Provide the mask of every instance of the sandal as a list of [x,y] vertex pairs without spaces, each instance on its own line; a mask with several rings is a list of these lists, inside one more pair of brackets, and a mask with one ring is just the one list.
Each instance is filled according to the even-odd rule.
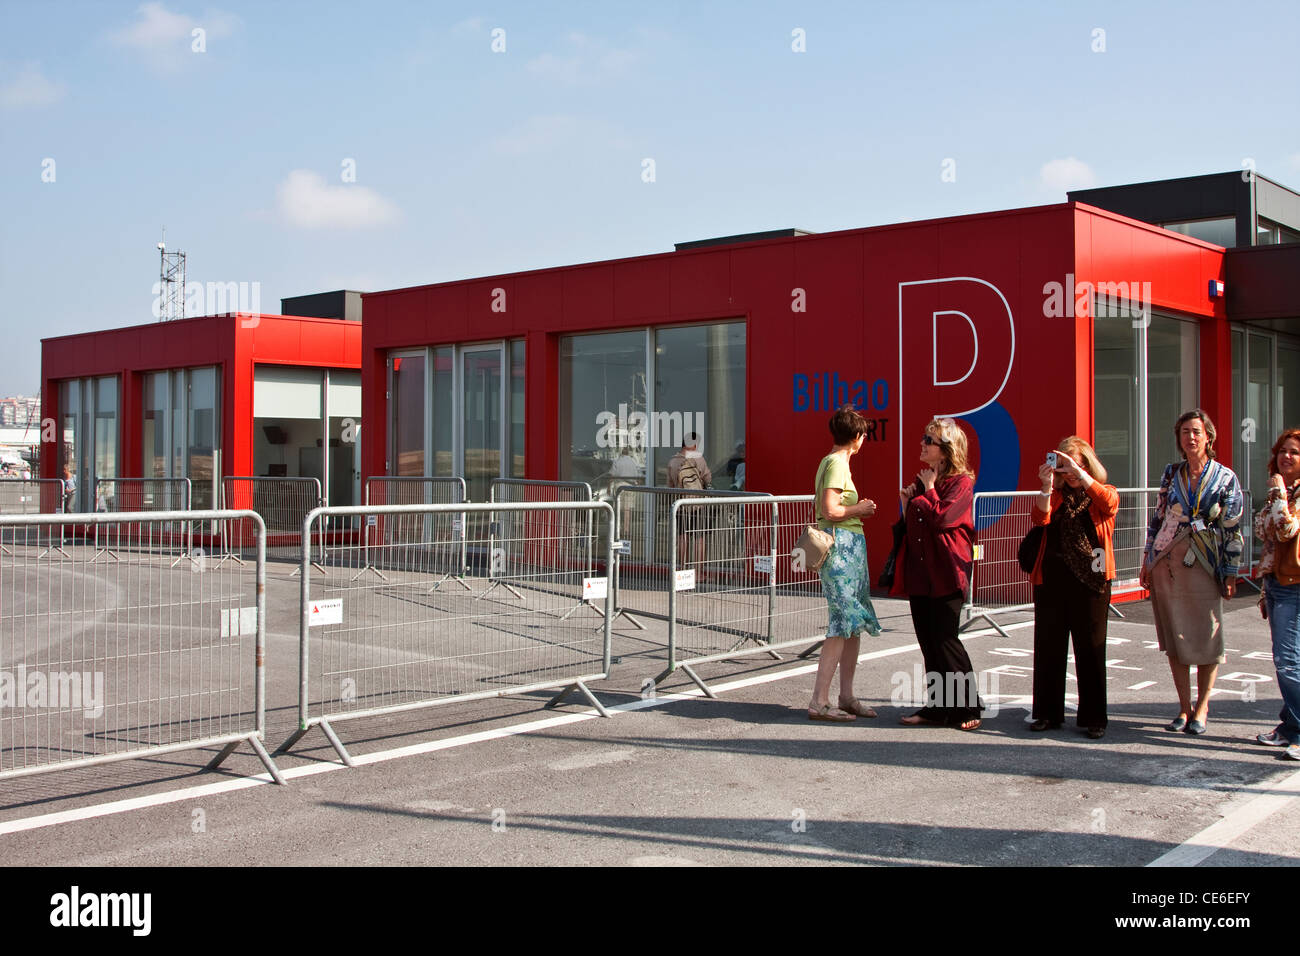
[[856,719],[855,715],[833,707],[828,703],[818,708],[808,708],[808,719],[814,721],[841,722],[849,722]]
[[978,730],[982,724],[980,718],[974,718],[955,725],[955,728],[966,732]]
[[875,718],[878,716],[876,711],[871,707],[863,704],[860,699],[854,699],[850,702],[846,704],[842,697],[839,704],[839,709],[852,714],[858,717],[869,718]]

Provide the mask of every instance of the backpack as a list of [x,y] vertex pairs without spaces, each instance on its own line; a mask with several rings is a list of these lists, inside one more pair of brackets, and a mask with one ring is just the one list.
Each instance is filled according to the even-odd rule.
[[688,490],[705,490],[705,485],[698,467],[691,457],[685,457],[680,467],[678,475],[681,488]]

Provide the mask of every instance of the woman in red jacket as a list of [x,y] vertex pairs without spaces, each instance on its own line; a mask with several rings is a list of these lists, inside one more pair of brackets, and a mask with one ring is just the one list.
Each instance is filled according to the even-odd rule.
[[974,533],[973,512],[973,476],[968,467],[966,436],[952,418],[933,420],[927,425],[920,449],[923,467],[912,487],[899,490],[905,522],[903,541],[896,563],[894,594],[907,594],[915,630],[926,668],[926,704],[919,712],[900,719],[904,725],[944,725],[967,731],[979,729],[982,706],[971,661],[958,635],[961,610],[969,581]]
[[1072,638],[1078,691],[1077,725],[1092,739],[1103,738],[1107,724],[1105,657],[1107,624],[1112,582],[1116,574],[1112,540],[1119,501],[1117,489],[1106,483],[1107,473],[1088,443],[1075,435],[1061,441],[1055,454],[1056,468],[1044,463],[1037,474],[1043,485],[1032,510],[1032,524],[1046,527],[1032,574],[1035,616],[1032,732],[1059,728],[1063,725],[1067,651]]

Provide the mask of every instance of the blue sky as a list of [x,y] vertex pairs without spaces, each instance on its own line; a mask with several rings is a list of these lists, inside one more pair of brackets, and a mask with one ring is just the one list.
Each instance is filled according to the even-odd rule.
[[[821,231],[1062,201],[1066,189],[1239,169],[1248,158],[1265,176],[1300,187],[1300,81],[1294,60],[1300,3],[1263,1],[1241,9],[1208,2],[842,3],[356,3],[20,2],[0,2],[0,396],[37,390],[40,337],[151,321],[160,238],[187,252],[190,281],[259,283],[263,311],[278,312],[280,297],[348,287],[367,291],[576,262],[666,251],[677,241],[791,226]],[[493,30],[504,30],[504,52],[493,52]],[[654,182],[642,180],[646,158],[654,160]],[[355,182],[342,181],[348,159],[355,162]]]

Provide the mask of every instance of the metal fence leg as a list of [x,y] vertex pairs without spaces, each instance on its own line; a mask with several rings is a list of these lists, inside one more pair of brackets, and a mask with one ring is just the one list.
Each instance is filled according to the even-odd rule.
[[608,718],[612,716],[604,706],[595,696],[583,681],[577,681],[565,687],[544,706],[549,709],[557,706],[575,690],[581,692],[602,717]]

